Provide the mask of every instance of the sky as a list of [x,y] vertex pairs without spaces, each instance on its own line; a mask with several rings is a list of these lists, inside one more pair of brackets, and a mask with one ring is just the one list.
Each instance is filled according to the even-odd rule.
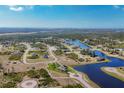
[[124,6],[112,5],[90,5],[92,6],[84,5],[68,5],[62,6],[48,5],[44,5],[38,6],[40,5],[30,6],[18,6],[14,5],[12,6],[8,6],[0,5],[0,27],[14,27],[25,28],[23,27],[30,28],[124,28]]

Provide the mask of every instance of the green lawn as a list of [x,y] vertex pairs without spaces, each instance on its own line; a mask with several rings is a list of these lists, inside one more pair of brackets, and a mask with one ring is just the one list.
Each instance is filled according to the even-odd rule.
[[68,72],[69,72],[77,74],[77,71],[72,68],[73,67],[68,66]]

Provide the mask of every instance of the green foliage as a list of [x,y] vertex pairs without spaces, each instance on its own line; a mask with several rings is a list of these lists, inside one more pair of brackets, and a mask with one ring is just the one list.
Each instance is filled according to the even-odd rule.
[[57,49],[54,53],[57,55],[62,55],[63,53],[64,52],[60,49]]
[[21,82],[23,78],[23,75],[20,73],[4,73],[3,77],[5,81],[6,79],[6,82],[3,82],[0,87],[5,88],[12,88],[16,87],[17,83]]
[[84,88],[79,84],[75,84],[77,85],[69,85],[62,87],[65,88]]
[[48,69],[53,70],[58,70],[58,68],[60,65],[56,63],[49,63],[48,65]]
[[21,60],[22,55],[11,55],[9,58],[9,60]]
[[0,52],[0,55],[10,55],[12,53],[10,51],[6,51],[4,52]]
[[33,70],[31,70],[27,72],[27,75],[31,78],[40,78],[40,76],[38,72],[39,71]]
[[29,51],[29,54],[35,53],[40,55],[47,54],[49,54],[47,52],[40,50],[32,50],[34,51]]
[[3,76],[6,78],[10,80],[10,81],[17,82],[21,82],[23,77],[24,76],[20,73],[7,73]]
[[85,60],[82,58],[77,59],[81,62],[83,62]]
[[44,78],[46,79],[39,80],[39,85],[37,86],[42,87],[49,87],[58,86],[59,84],[55,79],[49,78]]
[[35,47],[45,51],[46,49],[47,51],[47,46],[41,43],[36,43],[38,44],[32,44],[32,47]]
[[71,53],[67,54],[67,57],[72,59],[76,61],[78,60],[78,55],[74,53]]
[[3,67],[1,63],[0,64],[0,69],[3,69]]
[[41,78],[39,77],[45,78],[49,78],[50,76],[46,70],[45,69],[42,69],[38,70],[31,70],[27,72],[27,75],[32,78]]
[[67,71],[73,73],[77,74],[77,71],[72,68],[73,67],[68,66],[67,69]]
[[44,69],[40,69],[39,72],[40,76],[44,78],[49,78],[50,76],[46,70]]
[[40,57],[37,55],[32,55],[27,57],[29,58],[27,59],[36,59]]
[[5,83],[0,87],[5,88],[12,88],[16,87],[16,83],[14,82],[9,82]]
[[22,44],[17,44],[19,45],[14,45],[14,49],[17,50],[21,51],[19,52],[24,52],[26,49],[26,47]]

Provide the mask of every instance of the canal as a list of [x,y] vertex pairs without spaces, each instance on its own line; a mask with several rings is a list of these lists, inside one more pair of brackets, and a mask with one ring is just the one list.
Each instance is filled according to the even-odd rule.
[[[97,56],[104,57],[110,60],[110,62],[100,62],[95,64],[91,64],[76,66],[74,68],[75,70],[86,73],[90,79],[100,86],[100,87],[107,88],[124,88],[124,82],[109,75],[105,73],[100,69],[103,67],[117,67],[124,66],[124,60],[117,58],[108,56],[105,54],[101,52],[96,50],[95,53]],[[69,42],[68,40],[68,42],[69,44],[75,45],[80,47],[81,48],[89,48],[89,46],[85,45],[87,44],[82,43],[78,40],[74,40],[73,42],[72,39],[70,43]]]

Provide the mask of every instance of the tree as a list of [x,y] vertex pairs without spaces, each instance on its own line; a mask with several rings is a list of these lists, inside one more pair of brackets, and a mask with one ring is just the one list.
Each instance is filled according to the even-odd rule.
[[50,76],[46,70],[44,69],[40,69],[39,72],[40,76],[44,78],[49,78]]
[[27,72],[28,76],[32,78],[40,78],[40,76],[38,72],[34,70],[31,70]]
[[82,58],[77,59],[81,62],[83,62],[85,60]]
[[38,81],[40,82],[38,86],[40,87],[44,86],[42,87],[49,87],[58,86],[60,84],[54,79],[50,78],[46,78]]
[[0,87],[5,88],[12,88],[16,87],[16,83],[14,82],[8,82],[4,84]]

